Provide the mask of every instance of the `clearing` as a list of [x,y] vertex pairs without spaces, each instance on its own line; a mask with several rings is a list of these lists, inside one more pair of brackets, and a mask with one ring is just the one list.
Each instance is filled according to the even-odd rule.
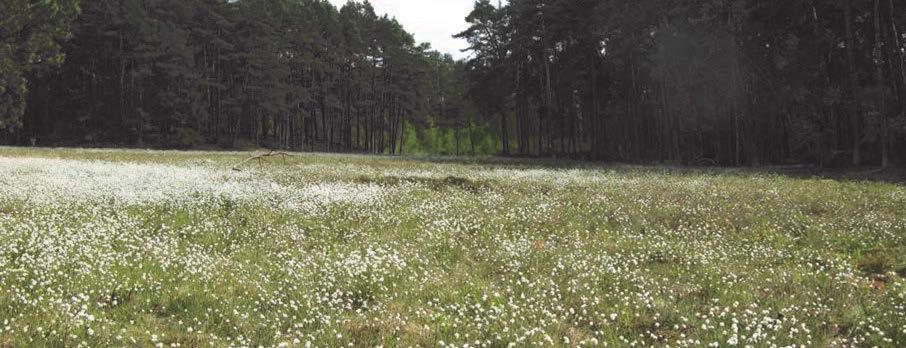
[[605,167],[548,161],[427,159],[308,154],[248,162],[239,173],[230,168],[252,154],[115,150],[61,150],[0,148],[0,346],[423,346],[741,346],[906,346],[906,187],[896,184],[799,178],[732,170],[685,170],[621,166]]

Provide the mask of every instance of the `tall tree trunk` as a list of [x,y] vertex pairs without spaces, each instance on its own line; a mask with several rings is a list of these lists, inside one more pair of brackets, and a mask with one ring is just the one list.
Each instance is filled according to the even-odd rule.
[[[902,50],[903,48],[900,41],[901,37],[898,29],[896,25],[896,21],[894,16],[895,12],[894,4],[893,0],[889,0],[889,10],[888,12],[891,29],[892,45],[891,50],[894,54],[889,58],[893,61],[896,61],[899,67],[900,76],[899,76],[902,83],[901,90],[899,95],[906,99],[906,55]],[[905,109],[900,112],[906,112],[906,105],[900,105]]]
[[401,128],[400,132],[399,149],[399,154],[404,156],[405,152],[405,148],[404,150],[405,144],[405,136],[406,134],[405,129],[407,122],[408,117],[403,117],[403,118],[400,123],[400,128]]
[[457,113],[457,117],[454,121],[455,125],[454,124],[455,130],[455,153],[456,157],[461,155],[460,151],[461,139],[461,123],[459,119],[459,115]]
[[660,143],[661,143],[659,155],[663,161],[671,158],[670,153],[672,153],[672,149],[668,149],[669,145],[665,145],[671,140],[664,141],[663,137],[672,138],[669,122],[670,118],[670,109],[667,98],[666,66],[660,74],[661,105],[662,109],[660,125],[659,126],[661,132]]
[[501,136],[502,154],[506,156],[506,155],[510,155],[509,141],[508,126],[507,115],[506,111],[501,111],[500,114],[501,123],[500,124],[501,130],[500,132]]
[[[545,98],[544,96],[545,104],[545,119],[549,124],[550,128],[555,128],[556,126],[553,119],[553,111],[554,103],[553,98],[554,94],[552,90],[552,82],[551,71],[546,49],[545,48],[543,60],[544,58],[545,83],[544,88]],[[550,129],[547,138],[550,142],[548,151],[554,152],[553,147],[555,129]]]
[[861,165],[861,122],[862,112],[857,83],[857,73],[855,65],[855,40],[853,30],[852,5],[852,0],[844,0],[844,8],[846,39],[846,52],[848,69],[849,85],[849,97],[850,123],[852,139],[852,165],[857,166]]
[[[890,47],[888,51],[888,63],[891,74],[891,83],[897,100],[896,117],[901,118],[906,117],[906,63],[902,45],[900,41],[901,37],[896,25],[894,4],[893,0],[888,0],[888,17],[890,24],[890,31],[887,33],[890,38]],[[896,139],[890,139],[889,145],[894,147]],[[898,159],[902,160],[902,153],[897,153]]]
[[[122,32],[119,35],[119,50],[120,58],[119,81],[119,107],[120,125],[124,130],[126,127],[126,104],[125,100],[126,86],[125,78],[126,68],[126,59],[124,51],[124,38]],[[120,136],[120,141],[127,141],[125,132]]]
[[[605,135],[604,122],[600,114],[600,105],[597,82],[598,76],[597,52],[592,52],[592,61],[591,63],[592,73],[590,77],[592,105],[592,110],[589,121],[592,126],[590,130],[591,142],[591,147],[592,159],[596,160],[601,158],[603,153],[603,143],[602,139]],[[627,107],[631,108],[631,103],[627,102]],[[629,91],[626,96],[630,95],[634,91]],[[631,118],[631,114],[626,116]]]
[[874,30],[875,30],[873,54],[873,60],[876,70],[875,75],[877,87],[880,94],[881,103],[879,111],[881,119],[880,140],[881,162],[882,169],[889,167],[889,139],[887,97],[882,61],[883,59],[880,8],[880,0],[874,0]]
[[[545,94],[542,98],[542,104],[539,105],[543,112],[538,112],[537,137],[537,152],[538,156],[542,156],[544,153],[544,147],[543,145],[545,137],[544,130],[544,124],[546,117],[549,112],[547,102],[546,92],[544,92]],[[541,78],[542,91],[546,91],[544,87],[544,81],[542,76]]]

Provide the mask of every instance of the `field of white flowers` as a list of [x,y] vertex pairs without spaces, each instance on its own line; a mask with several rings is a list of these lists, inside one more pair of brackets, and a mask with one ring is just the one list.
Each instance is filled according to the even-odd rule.
[[507,347],[545,346],[672,347],[903,347],[906,337],[906,187],[892,184],[793,178],[747,171],[687,170],[494,160],[458,161],[334,155],[304,155],[249,162],[240,173],[230,169],[248,153],[226,153],[81,150],[31,150],[0,148],[0,347],[51,346],[245,346],[332,347],[336,346]]

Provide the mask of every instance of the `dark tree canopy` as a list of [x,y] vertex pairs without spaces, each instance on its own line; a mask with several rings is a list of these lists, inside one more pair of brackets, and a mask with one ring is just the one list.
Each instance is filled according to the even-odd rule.
[[4,0],[0,23],[0,142],[21,144],[149,146],[186,148],[203,146],[236,147],[263,146],[293,150],[392,153],[415,151],[455,154],[494,153],[533,156],[557,156],[628,162],[704,165],[750,165],[804,163],[834,166],[906,164],[906,50],[906,5],[894,0],[635,0],[512,0],[505,3],[477,0],[458,37],[469,42],[469,59],[460,62],[418,43],[394,18],[378,16],[368,1],[351,1],[339,10],[324,0],[136,0],[50,1]]
[[[462,74],[458,63],[419,44],[393,18],[377,16],[369,2],[349,2],[339,10],[325,0],[96,0],[81,2],[81,15],[71,24],[72,38],[64,45],[65,63],[53,72],[29,78],[28,109],[24,109],[24,76],[40,57],[27,57],[3,51],[2,59],[24,66],[18,70],[4,70],[5,81],[20,82],[13,97],[17,111],[0,123],[7,142],[51,144],[146,146],[181,148],[202,146],[241,147],[262,146],[301,150],[397,153],[404,150],[406,130],[417,138],[427,124],[453,132],[484,136],[470,119],[439,107],[450,102],[436,96],[455,85],[435,83],[439,74]],[[44,23],[63,14],[47,14],[48,19],[37,15],[19,16],[18,26],[40,25],[41,41],[30,46],[60,44],[70,26],[63,21]],[[452,110],[469,109],[467,100],[459,98]],[[61,13],[69,8],[52,7]]]
[[26,97],[28,90],[27,77],[43,73],[46,69],[61,63],[63,59],[60,43],[69,37],[70,22],[79,11],[78,0],[56,0],[40,1],[18,0],[0,0],[0,130],[5,129],[14,130],[20,127],[26,108]]
[[903,42],[906,37],[906,5],[892,0],[773,1],[761,0],[513,0],[501,7],[479,0],[468,20],[471,26],[459,36],[467,38],[475,54],[469,62],[470,94],[478,106],[502,119],[504,142],[515,139],[515,154],[572,156],[621,161],[664,161],[691,164],[755,165],[768,163],[883,164],[906,161],[906,98]]

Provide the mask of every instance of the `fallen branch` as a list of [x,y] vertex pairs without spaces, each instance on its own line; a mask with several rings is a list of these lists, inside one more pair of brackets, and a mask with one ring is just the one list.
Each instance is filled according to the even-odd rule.
[[278,156],[282,156],[284,163],[286,163],[286,156],[294,156],[293,154],[281,151],[270,150],[268,153],[260,154],[250,157],[235,165],[232,169],[234,171],[241,172],[240,167],[249,162],[254,160],[258,160],[260,165],[262,159],[269,157]]

